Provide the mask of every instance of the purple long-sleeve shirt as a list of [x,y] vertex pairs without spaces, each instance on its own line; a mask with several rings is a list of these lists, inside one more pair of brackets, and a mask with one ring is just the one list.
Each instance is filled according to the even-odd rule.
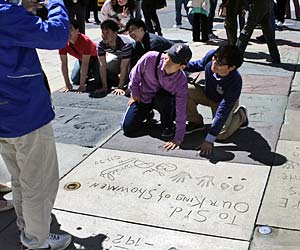
[[129,84],[131,91],[132,96],[139,97],[141,98],[141,102],[146,103],[151,103],[153,98],[158,91],[162,88],[170,93],[175,96],[176,102],[176,131],[174,141],[178,141],[182,142],[185,134],[186,120],[187,87],[188,89],[187,80],[185,74],[181,69],[175,73],[168,75],[163,69],[164,53],[161,57],[157,71],[158,80],[156,79],[155,72],[155,65],[157,57],[159,53],[158,52],[150,51],[141,57],[140,59],[130,72],[130,84]]

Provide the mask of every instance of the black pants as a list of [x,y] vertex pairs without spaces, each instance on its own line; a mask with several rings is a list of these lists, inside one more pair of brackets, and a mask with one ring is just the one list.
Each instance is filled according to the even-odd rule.
[[147,104],[143,103],[139,103],[135,102],[131,106],[127,108],[126,113],[125,113],[121,122],[121,126],[123,130],[125,135],[130,135],[138,131],[143,125],[143,121],[148,118],[150,111],[154,109],[158,110],[160,114],[161,125],[163,129],[166,128],[170,128],[174,126],[175,114],[175,97],[165,90],[161,89],[154,97],[152,103]]
[[142,9],[145,20],[146,28],[149,33],[153,33],[157,32],[158,35],[162,35],[161,30],[160,22],[155,8],[151,8],[148,6],[143,6],[142,4]]
[[252,34],[254,29],[259,22],[262,28],[262,31],[267,43],[270,55],[273,60],[280,61],[280,55],[276,43],[275,39],[274,18],[273,0],[267,0],[266,2],[259,0],[255,0],[254,3],[249,5],[249,13],[247,21],[238,39],[237,44],[240,50],[244,53]]
[[[192,32],[193,36],[193,41],[195,42],[200,41],[204,41],[204,42],[208,40],[208,18],[206,15],[199,13],[194,13],[193,16],[193,28]],[[203,39],[200,39],[200,30],[201,32],[201,38]]]
[[84,34],[85,34],[85,29],[86,11],[86,7],[85,2],[81,2],[73,3],[73,1],[71,0],[64,0],[65,5],[69,12],[69,18],[71,19],[75,19],[78,21],[79,25],[79,31]]

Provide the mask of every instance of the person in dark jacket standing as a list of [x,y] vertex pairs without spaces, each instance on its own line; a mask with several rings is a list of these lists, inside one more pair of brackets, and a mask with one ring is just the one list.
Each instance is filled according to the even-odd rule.
[[143,0],[142,3],[142,9],[145,20],[146,27],[148,32],[151,33],[155,33],[155,31],[158,35],[162,36],[161,26],[160,23],[156,10],[159,9],[160,9],[166,6],[166,1],[164,0]]
[[20,240],[24,249],[51,249],[62,250],[68,247],[71,241],[71,236],[66,234],[60,235],[50,233],[51,213],[57,192],[59,180],[57,156],[51,121],[55,116],[52,106],[49,93],[44,83],[45,79],[36,49],[58,49],[64,47],[68,39],[69,33],[69,21],[67,11],[62,0],[49,0],[47,5],[48,11],[48,21],[43,21],[40,17],[33,15],[32,10],[39,7],[38,1],[32,0],[23,0],[21,5],[11,4],[0,0],[0,127],[0,153],[12,177],[11,180],[14,206],[17,217],[17,225],[20,232]]
[[273,63],[280,63],[280,55],[276,43],[275,39],[274,18],[274,4],[273,0],[249,0],[249,12],[246,24],[241,32],[236,44],[240,50],[244,53],[252,34],[254,29],[259,22],[261,25],[263,34],[266,41],[271,58],[267,60]]
[[86,9],[87,9],[89,4],[89,0],[64,0],[65,6],[67,7],[69,14],[70,19],[75,19],[78,21],[79,25],[79,29],[80,33],[85,34],[85,29],[86,13]]
[[189,62],[185,70],[189,72],[194,72],[205,71],[205,82],[203,86],[199,86],[189,85],[188,91],[187,114],[187,119],[189,122],[186,128],[186,135],[195,131],[204,129],[203,117],[197,112],[197,105],[200,104],[211,107],[213,118],[212,124],[204,141],[199,146],[201,156],[212,153],[213,145],[215,140],[225,140],[231,136],[239,128],[248,126],[247,109],[243,106],[239,106],[239,99],[242,88],[242,79],[237,69],[242,65],[243,57],[239,49],[234,45],[227,45],[219,47],[217,50],[211,50],[200,60]]

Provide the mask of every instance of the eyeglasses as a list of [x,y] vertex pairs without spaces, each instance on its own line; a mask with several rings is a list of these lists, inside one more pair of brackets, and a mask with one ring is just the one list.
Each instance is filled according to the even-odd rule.
[[212,59],[215,61],[216,61],[216,63],[220,66],[224,66],[229,64],[226,63],[222,63],[218,58],[218,57],[214,55]]

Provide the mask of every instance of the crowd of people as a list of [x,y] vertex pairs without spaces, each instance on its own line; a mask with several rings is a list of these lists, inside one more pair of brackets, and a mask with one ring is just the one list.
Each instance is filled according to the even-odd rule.
[[[274,11],[274,4],[272,0],[263,1],[253,0],[246,2],[234,0],[223,0],[221,5],[226,7],[225,27],[228,43],[208,52],[203,56],[197,55],[198,60],[191,61],[192,52],[188,45],[174,42],[163,37],[159,19],[155,11],[167,5],[165,1],[106,0],[101,9],[99,18],[96,10],[94,13],[95,23],[100,24],[101,38],[97,43],[91,40],[85,33],[85,23],[88,19],[87,10],[89,4],[87,0],[48,0],[46,12],[41,19],[38,15],[41,4],[34,0],[23,0],[21,4],[0,0],[0,88],[0,153],[11,175],[11,184],[0,183],[0,192],[13,192],[13,202],[0,199],[0,212],[15,208],[23,249],[64,249],[72,242],[69,234],[59,235],[50,233],[51,214],[58,187],[58,164],[51,121],[54,117],[47,79],[37,56],[36,49],[57,49],[61,60],[61,70],[65,83],[64,91],[89,92],[91,97],[102,97],[110,92],[116,95],[127,95],[129,99],[127,108],[120,123],[125,136],[131,136],[153,120],[155,109],[160,113],[161,136],[167,139],[163,148],[170,150],[180,147],[186,134],[206,129],[203,118],[196,108],[199,104],[210,107],[214,118],[205,138],[198,146],[200,155],[206,156],[212,153],[214,142],[226,140],[239,129],[246,128],[249,124],[246,107],[239,103],[242,87],[242,77],[237,69],[242,65],[244,53],[253,31],[257,24],[261,25],[264,38],[268,46],[271,63],[280,63],[280,56],[275,39],[276,17],[278,27],[283,23],[281,12]],[[212,32],[214,15],[218,0],[175,0],[176,12],[175,28],[182,27],[181,6],[183,4],[193,28],[192,36],[194,41],[206,42],[215,36]],[[205,72],[205,79],[188,83],[189,72]],[[70,75],[68,67],[68,55],[77,59]],[[278,0],[277,8],[285,11],[285,4]],[[240,15],[240,35],[237,34],[237,19]],[[247,10],[247,20],[243,19]],[[14,32],[16,28],[21,32]]]

